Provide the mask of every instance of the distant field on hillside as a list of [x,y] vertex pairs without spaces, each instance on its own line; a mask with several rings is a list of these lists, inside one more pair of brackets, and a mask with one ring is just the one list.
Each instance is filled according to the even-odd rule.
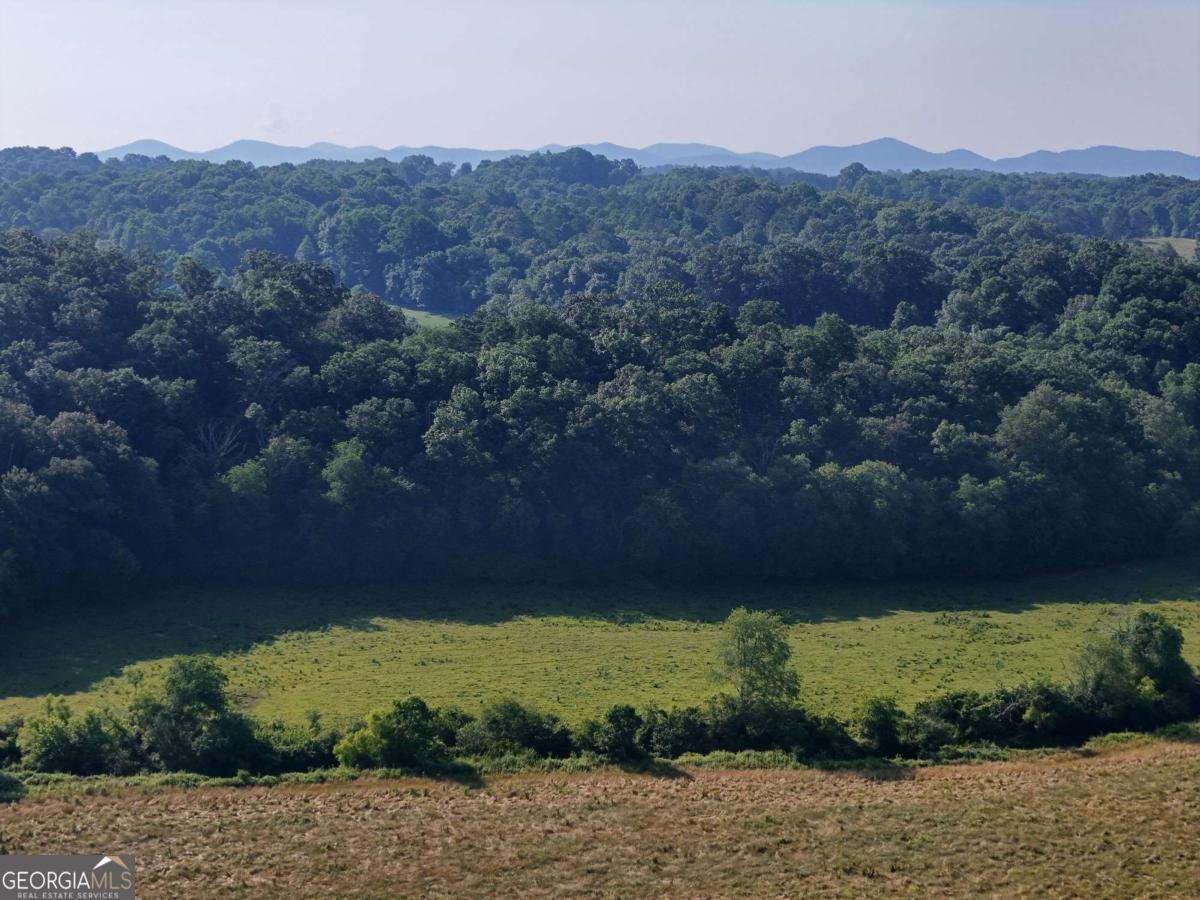
[[1156,741],[1030,761],[868,772],[678,770],[667,778],[607,770],[577,775],[527,775],[490,778],[481,786],[413,779],[316,785],[159,791],[114,788],[92,796],[51,796],[0,807],[0,853],[132,852],[137,858],[139,897],[347,897],[418,896],[491,897],[651,897],[814,896],[841,897],[1194,897],[1200,874],[1196,836],[1200,826],[1200,743]]
[[700,704],[717,689],[709,678],[721,621],[736,604],[775,609],[792,623],[791,638],[807,705],[848,716],[867,695],[893,695],[905,704],[949,688],[988,688],[1037,676],[1065,680],[1073,652],[1136,608],[1155,607],[1184,629],[1187,656],[1200,663],[1200,558],[1071,575],[993,582],[931,582],[827,587],[710,586],[692,589],[642,586],[625,588],[438,586],[390,590],[180,590],[143,596],[116,609],[85,604],[58,613],[50,626],[32,614],[5,621],[5,648],[0,663],[0,719],[31,712],[51,693],[66,695],[76,706],[125,703],[141,677],[151,684],[167,658],[179,653],[217,653],[241,704],[261,717],[301,721],[308,709],[318,710],[330,721],[345,721],[409,693],[473,710],[489,699],[514,695],[576,722],[615,703]]
[[448,316],[433,313],[423,310],[401,307],[402,310],[406,316],[416,322],[417,326],[433,328],[443,328],[448,326],[453,322],[453,318]]
[[1153,247],[1157,247],[1165,243],[1170,245],[1183,260],[1192,261],[1196,250],[1197,240],[1192,238],[1162,237],[1140,238],[1141,243]]

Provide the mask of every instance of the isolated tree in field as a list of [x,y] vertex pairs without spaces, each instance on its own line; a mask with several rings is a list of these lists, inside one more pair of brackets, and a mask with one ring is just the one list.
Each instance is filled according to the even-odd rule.
[[724,631],[718,650],[719,665],[717,675],[720,681],[732,685],[739,706],[763,705],[785,705],[794,701],[799,693],[799,676],[790,665],[791,650],[787,640],[787,626],[778,615],[762,611],[751,611],[739,606],[731,612],[724,623]]

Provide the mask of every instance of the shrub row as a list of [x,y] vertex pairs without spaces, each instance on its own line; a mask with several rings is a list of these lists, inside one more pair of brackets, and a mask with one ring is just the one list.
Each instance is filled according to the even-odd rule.
[[261,723],[231,708],[226,688],[226,677],[210,657],[190,656],[177,658],[168,669],[162,693],[137,696],[124,716],[110,710],[91,710],[76,715],[63,700],[49,699],[41,715],[0,727],[0,759],[35,771],[93,775],[123,775],[153,771],[186,772],[215,776],[244,772],[275,774],[324,768],[335,764],[332,748],[341,735],[321,727],[319,716],[313,715],[306,727],[289,726],[279,722]]

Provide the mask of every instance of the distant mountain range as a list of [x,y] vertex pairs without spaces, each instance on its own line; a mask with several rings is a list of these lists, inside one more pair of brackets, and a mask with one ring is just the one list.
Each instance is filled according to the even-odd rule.
[[640,166],[751,166],[765,168],[786,168],[831,175],[856,161],[873,170],[982,170],[1005,173],[1070,173],[1121,176],[1154,173],[1200,178],[1200,157],[1169,150],[1135,150],[1112,146],[1060,151],[1041,150],[1015,157],[994,160],[965,149],[931,152],[890,137],[844,147],[818,146],[786,156],[758,152],[740,153],[714,145],[661,143],[635,149],[614,144],[547,145],[534,149],[487,150],[433,146],[380,148],[373,146],[347,147],[330,143],[318,143],[305,147],[284,146],[262,141],[242,140],[212,150],[193,153],[156,140],[141,140],[97,153],[103,159],[134,154],[175,159],[199,159],[220,163],[238,159],[255,165],[298,164],[316,159],[355,161],[379,158],[398,160],[414,155],[428,155],[438,162],[471,163],[540,151],[561,151],[573,145],[610,158],[631,159]]

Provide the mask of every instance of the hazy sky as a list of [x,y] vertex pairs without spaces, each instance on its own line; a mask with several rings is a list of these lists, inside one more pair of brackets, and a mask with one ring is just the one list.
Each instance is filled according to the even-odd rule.
[[993,156],[1106,143],[1200,153],[1200,3],[1195,0],[879,0],[875,2],[652,0],[448,0],[401,2],[370,0],[0,0],[0,145],[41,144],[96,150],[151,136],[190,149],[207,149],[244,137],[298,145],[324,140],[347,144],[513,147],[608,140],[636,147],[659,141],[704,141],[743,151],[793,152],[815,144],[845,144],[891,135],[937,151],[963,146]]

